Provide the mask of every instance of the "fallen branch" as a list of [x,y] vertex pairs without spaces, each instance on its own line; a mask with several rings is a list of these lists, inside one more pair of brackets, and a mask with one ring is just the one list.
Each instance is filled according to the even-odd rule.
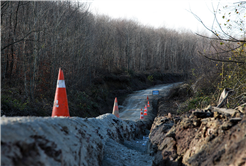
[[219,108],[223,107],[226,103],[226,101],[229,95],[232,95],[234,91],[232,89],[226,88],[225,88],[221,94],[220,99],[219,97],[219,101],[217,107]]
[[223,108],[213,107],[212,112],[218,112],[224,114],[228,114],[232,115],[237,112],[239,112],[237,110],[233,109],[229,109]]

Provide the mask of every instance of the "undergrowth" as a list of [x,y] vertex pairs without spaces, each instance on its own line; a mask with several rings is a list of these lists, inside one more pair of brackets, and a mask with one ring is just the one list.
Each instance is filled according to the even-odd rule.
[[[147,77],[150,73],[143,74],[139,73],[134,73],[133,71],[129,71],[127,75],[126,71],[121,74],[116,74],[110,73],[102,76],[94,80],[91,85],[86,88],[82,90],[78,90],[72,89],[68,87],[66,89],[70,116],[87,117],[95,117],[105,113],[111,113],[114,102],[114,98],[118,97],[119,104],[124,101],[128,94],[133,92],[133,90],[138,90],[146,88],[151,86],[156,83],[154,79],[153,82],[149,83]],[[48,91],[43,91],[34,95],[34,99],[32,99],[22,91],[23,87],[17,87],[13,88],[9,87],[6,84],[1,86],[1,116],[5,115],[6,116],[51,116],[53,106],[55,91],[52,90]],[[168,75],[164,80],[173,80],[171,75]],[[157,80],[159,82],[163,80]]]
[[[194,89],[195,89],[194,95],[181,104],[178,109],[178,112],[186,112],[192,110],[199,109],[203,109],[209,105],[213,106],[217,106],[220,96],[225,87],[230,89],[234,92],[228,96],[226,104],[222,107],[227,108],[231,108],[233,109],[240,105],[246,103],[246,67],[245,63],[219,62],[216,63],[213,69],[213,73],[209,75],[210,74],[205,74],[201,77],[196,76],[195,80],[199,80]],[[245,43],[241,48],[233,51],[233,56],[238,57],[242,59],[246,59],[246,55],[245,51],[246,45]]]

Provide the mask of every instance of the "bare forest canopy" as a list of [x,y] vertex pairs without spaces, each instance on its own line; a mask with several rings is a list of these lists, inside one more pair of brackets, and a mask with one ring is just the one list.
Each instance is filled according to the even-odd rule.
[[29,96],[33,98],[35,94],[44,91],[55,88],[58,69],[61,66],[65,73],[66,85],[78,90],[90,84],[92,79],[96,77],[103,70],[113,72],[119,69],[123,69],[129,72],[132,71],[136,72],[140,71],[157,70],[163,73],[188,73],[194,61],[192,61],[197,55],[196,51],[199,37],[187,32],[182,33],[164,28],[156,29],[140,25],[136,22],[130,20],[118,19],[111,19],[105,16],[95,16],[88,11],[90,5],[86,3],[81,3],[73,4],[68,1],[57,1],[53,2],[42,1],[38,2],[34,1],[21,1],[17,2],[9,1],[3,1],[1,4],[1,27],[2,31],[1,45],[2,85],[8,84],[11,86],[21,86],[23,91]]

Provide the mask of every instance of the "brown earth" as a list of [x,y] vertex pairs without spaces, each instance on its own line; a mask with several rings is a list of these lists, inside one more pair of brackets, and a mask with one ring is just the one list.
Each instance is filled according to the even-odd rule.
[[[155,119],[152,125],[151,132],[149,136],[150,142],[149,151],[155,158],[153,162],[153,166],[169,165],[178,166],[204,166],[219,165],[223,166],[227,165],[232,166],[241,166],[246,165],[246,109],[241,107],[237,110],[228,109],[227,111],[235,111],[231,114],[219,112],[217,108],[209,107],[207,109],[191,111],[181,114],[176,113],[177,105],[174,103],[181,102],[185,97],[190,96],[186,92],[184,86],[174,92],[182,92],[168,98],[163,98],[158,101],[158,115]],[[177,99],[181,96],[181,100]]]

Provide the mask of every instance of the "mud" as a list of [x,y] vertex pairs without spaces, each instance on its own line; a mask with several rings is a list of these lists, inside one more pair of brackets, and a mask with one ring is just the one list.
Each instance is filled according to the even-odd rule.
[[[169,93],[172,88],[177,86],[181,84],[181,82],[177,83],[171,84],[166,84],[158,85],[148,89],[144,90],[137,91],[127,97],[127,98],[121,106],[120,113],[120,118],[124,120],[132,120],[134,121],[139,119],[140,115],[140,110],[142,109],[143,111],[146,104],[146,107],[148,103],[147,96],[148,96],[150,104],[150,105],[151,106],[146,108],[151,111],[153,108],[152,102],[158,101],[157,100],[162,97],[166,97]],[[154,91],[158,90],[159,91],[159,95],[152,95],[152,91],[156,90]]]
[[150,141],[149,150],[154,155],[153,166],[171,165],[174,166],[204,166],[219,165],[223,166],[227,165],[232,166],[241,166],[246,165],[246,118],[244,110],[240,109],[230,110],[225,109],[218,113],[218,108],[214,109],[210,107],[202,110],[197,110],[192,112],[188,112],[181,115],[177,113],[172,109],[172,113],[167,114],[171,107],[167,107],[169,103],[165,103],[169,101],[163,98],[158,101],[158,114],[153,123],[149,137]]

